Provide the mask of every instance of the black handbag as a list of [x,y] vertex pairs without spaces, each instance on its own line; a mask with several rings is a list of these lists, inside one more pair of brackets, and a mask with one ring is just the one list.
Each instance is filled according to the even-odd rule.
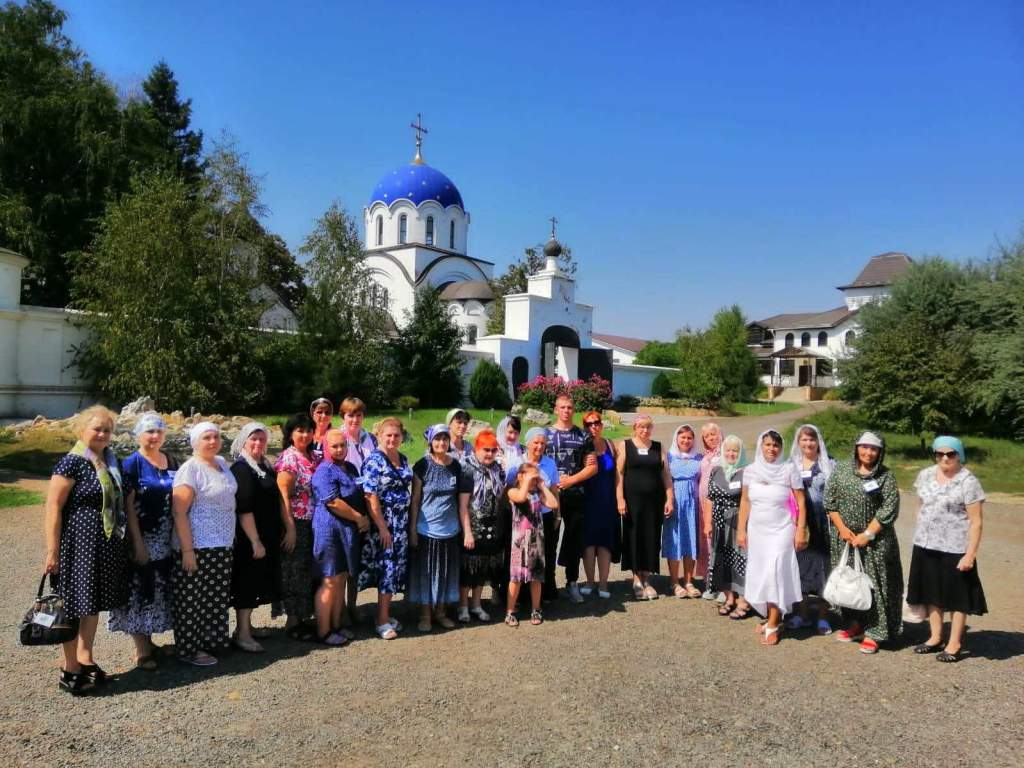
[[32,606],[26,613],[20,625],[20,644],[27,646],[50,645],[61,644],[75,638],[79,630],[79,618],[70,619],[66,616],[63,597],[52,593],[44,595],[43,592],[47,577],[45,573],[40,582],[36,598]]

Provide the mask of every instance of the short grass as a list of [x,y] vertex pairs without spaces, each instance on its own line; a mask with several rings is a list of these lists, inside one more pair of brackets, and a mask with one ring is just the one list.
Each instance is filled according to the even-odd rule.
[[73,441],[55,434],[47,430],[29,430],[19,439],[15,439],[11,433],[5,430],[4,435],[0,442],[0,470],[7,470],[19,473],[40,476],[49,476],[55,464],[72,447]]
[[[986,492],[1024,495],[1024,445],[1010,440],[984,437],[960,436],[965,446],[968,467],[978,478]],[[831,455],[835,458],[844,460],[852,456],[852,445],[861,430],[872,427],[857,409],[830,408],[813,415],[814,422],[821,430]],[[934,463],[929,447],[930,438],[922,451],[919,437],[882,431],[887,445],[886,463],[895,473],[901,490],[910,491],[914,480],[921,469]],[[794,422],[786,435],[792,434],[800,422]]]
[[757,401],[759,402],[739,403],[731,403],[728,408],[733,413],[729,415],[744,416],[755,416],[768,415],[793,410],[801,407],[799,403],[783,402]]
[[0,485],[0,508],[6,508],[39,505],[43,503],[44,499],[43,495],[37,492],[23,489],[12,485]]
[[[418,409],[411,411],[385,411],[368,413],[364,422],[368,430],[375,422],[386,417],[395,417],[400,419],[410,436],[410,441],[403,443],[400,450],[410,458],[421,456],[425,451],[425,441],[423,434],[428,427],[434,424],[444,422],[448,409]],[[488,422],[495,428],[505,415],[503,411],[489,410],[471,410],[470,414],[476,419]],[[631,434],[630,428],[606,424],[603,435],[610,439],[619,439]],[[251,417],[270,425],[283,425],[289,414],[266,414]],[[581,425],[581,414],[575,414],[575,423]],[[341,420],[337,415],[333,421],[338,425]],[[525,423],[524,431],[530,426]]]

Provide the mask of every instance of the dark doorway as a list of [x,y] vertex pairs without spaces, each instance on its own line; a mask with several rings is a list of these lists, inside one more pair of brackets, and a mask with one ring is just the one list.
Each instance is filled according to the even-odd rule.
[[578,375],[580,379],[586,380],[595,374],[612,383],[613,377],[612,350],[600,349],[581,349],[579,355],[579,366]]
[[512,363],[512,378],[513,398],[517,395],[519,387],[529,380],[529,367],[528,360],[522,356],[517,356]]
[[798,371],[798,386],[811,386],[812,378],[813,367],[808,364],[800,364]]
[[[570,327],[559,325],[555,325],[547,328],[542,335],[540,349],[541,349],[540,368],[541,376],[551,376],[556,374],[554,362],[558,347],[579,349],[580,345],[578,333]],[[571,371],[557,371],[557,374],[565,379],[574,378],[578,373]]]

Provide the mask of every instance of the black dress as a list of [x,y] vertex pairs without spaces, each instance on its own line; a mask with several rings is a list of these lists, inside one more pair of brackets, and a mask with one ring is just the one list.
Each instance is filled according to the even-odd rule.
[[255,561],[250,541],[241,526],[240,519],[236,520],[232,574],[231,605],[237,609],[250,609],[280,600],[280,544],[282,536],[281,498],[276,484],[276,472],[268,467],[262,480],[248,463],[239,458],[230,468],[238,486],[236,493],[236,514],[250,513],[254,515],[257,532],[266,552],[263,558]]
[[623,485],[627,511],[623,519],[623,544],[622,569],[659,573],[661,534],[666,496],[663,472],[663,459],[660,442],[653,440],[649,449],[638,449],[631,439],[625,439],[625,462],[623,474]]
[[742,492],[742,469],[737,470],[728,481],[724,469],[719,466],[714,469],[708,484],[708,498],[712,504],[712,517],[713,523],[712,544],[707,572],[708,585],[712,592],[728,591],[743,592],[745,584],[746,552],[737,545],[738,510]]
[[59,571],[51,580],[57,593],[63,598],[66,615],[71,618],[93,615],[124,605],[128,599],[128,559],[126,541],[115,533],[108,539],[105,534],[102,517],[103,492],[94,466],[88,459],[76,454],[68,454],[61,458],[52,473],[75,481],[62,511],[59,551]]

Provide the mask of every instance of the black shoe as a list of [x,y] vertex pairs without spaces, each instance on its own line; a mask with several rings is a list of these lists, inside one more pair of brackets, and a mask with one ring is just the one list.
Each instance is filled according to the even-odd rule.
[[70,693],[72,695],[76,696],[88,694],[95,689],[95,685],[89,678],[85,672],[73,673],[61,670],[58,680],[59,690]]
[[91,684],[96,687],[100,687],[104,686],[110,682],[110,678],[105,671],[95,664],[81,664],[81,673],[87,677]]
[[931,645],[924,643],[917,645],[913,648],[913,652],[920,655],[937,653],[943,648],[943,644],[941,641],[935,645]]

